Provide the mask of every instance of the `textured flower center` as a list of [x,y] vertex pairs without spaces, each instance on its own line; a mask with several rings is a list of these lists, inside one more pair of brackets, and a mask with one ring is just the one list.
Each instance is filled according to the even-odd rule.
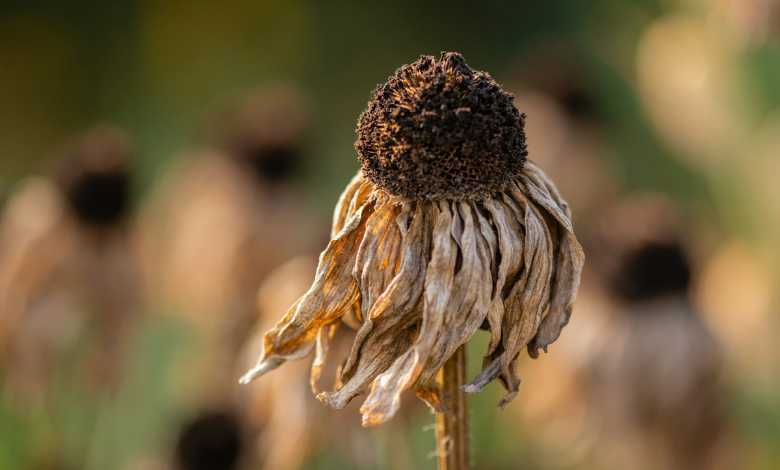
[[482,198],[502,189],[521,172],[527,155],[524,130],[524,118],[513,104],[513,95],[504,91],[487,73],[471,70],[460,54],[443,52],[438,62],[431,56],[422,56],[416,63],[400,67],[386,84],[379,86],[374,92],[374,99],[360,117],[356,147],[366,177],[389,193],[412,200],[463,199]]

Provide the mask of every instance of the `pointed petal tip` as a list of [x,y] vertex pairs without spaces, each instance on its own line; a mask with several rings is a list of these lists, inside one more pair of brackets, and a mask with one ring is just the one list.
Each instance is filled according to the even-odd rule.
[[376,398],[372,403],[369,395],[369,397],[360,408],[360,413],[363,415],[362,422],[363,427],[369,427],[382,424],[390,420],[395,414],[399,407],[399,402],[389,403],[391,404],[386,403],[382,400],[377,401]]
[[373,413],[369,413],[371,412],[363,414],[362,419],[362,427],[371,427],[375,426],[380,425],[388,421],[391,419],[384,414]]
[[509,405],[512,402],[517,398],[519,392],[516,390],[503,395],[505,396],[502,399],[496,406],[502,410],[500,411],[504,411]]
[[481,392],[484,387],[483,386],[479,386],[472,383],[469,383],[469,384],[461,386],[460,389],[463,393],[468,394],[475,394]]
[[246,385],[250,383],[256,378],[259,376],[256,372],[256,368],[251,370],[245,374],[240,378],[238,382],[242,385]]
[[345,397],[342,393],[338,392],[332,392],[326,391],[320,393],[316,395],[316,398],[322,403],[330,408],[334,410],[339,411],[343,410],[349,403],[351,401],[351,397]]
[[330,392],[321,392],[316,395],[317,400],[319,400],[323,404],[335,410],[340,410],[344,407],[338,407],[336,403],[332,400],[334,393]]
[[539,356],[539,349],[543,350],[546,355],[548,352],[548,348],[549,344],[539,345],[541,344],[529,344],[527,348],[528,354],[532,359],[537,359]]
[[285,361],[281,359],[264,360],[246,373],[239,379],[239,383],[243,385],[248,384],[257,378],[279,367]]

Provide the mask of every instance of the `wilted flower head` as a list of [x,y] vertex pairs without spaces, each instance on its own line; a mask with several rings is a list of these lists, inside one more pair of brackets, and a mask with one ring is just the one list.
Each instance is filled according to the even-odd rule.
[[476,394],[489,382],[499,377],[509,392],[501,403],[502,407],[516,397],[520,381],[516,370],[519,353],[524,346],[533,358],[557,338],[570,317],[584,257],[572,231],[568,207],[551,181],[527,159],[523,117],[512,104],[512,95],[504,92],[488,74],[470,69],[458,53],[443,53],[439,61],[425,55],[416,63],[399,68],[386,84],[375,89],[374,100],[360,118],[356,147],[363,167],[344,192],[336,208],[331,242],[322,254],[313,286],[265,337],[263,353],[256,367],[242,378],[244,384],[290,360],[301,359],[317,347],[312,372],[312,388],[318,393],[317,383],[334,331],[341,322],[359,329],[348,358],[342,367],[336,391],[320,393],[318,399],[338,410],[371,385],[371,392],[361,408],[364,425],[377,425],[390,419],[400,406],[400,394],[410,387],[438,413],[448,410],[435,377],[448,358],[486,322],[491,338],[481,372],[461,390]]

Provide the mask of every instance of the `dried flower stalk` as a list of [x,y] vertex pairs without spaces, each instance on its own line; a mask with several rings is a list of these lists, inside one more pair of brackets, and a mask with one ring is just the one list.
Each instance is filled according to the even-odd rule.
[[449,405],[451,410],[445,413],[437,413],[436,420],[437,450],[440,470],[467,470],[471,468],[469,438],[469,419],[466,395],[459,393],[459,384],[466,382],[466,346],[464,343],[444,365],[440,374],[440,381],[443,394],[450,399]]

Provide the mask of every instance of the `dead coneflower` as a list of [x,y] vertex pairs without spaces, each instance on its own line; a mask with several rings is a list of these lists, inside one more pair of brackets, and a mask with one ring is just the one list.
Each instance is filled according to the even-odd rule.
[[356,146],[363,169],[350,183],[336,207],[331,242],[322,254],[313,286],[264,337],[264,350],[256,367],[240,379],[244,384],[290,360],[300,359],[317,349],[311,376],[315,391],[331,337],[341,322],[358,329],[352,349],[341,370],[337,390],[318,394],[320,401],[338,410],[370,386],[370,392],[361,409],[365,427],[388,421],[399,409],[401,393],[410,387],[439,414],[460,406],[436,381],[444,365],[444,388],[451,392],[453,380],[462,380],[465,356],[456,353],[485,322],[492,336],[481,372],[468,384],[458,383],[464,393],[475,393],[498,377],[508,389],[501,406],[516,398],[520,381],[516,370],[519,353],[524,346],[533,358],[557,338],[569,319],[585,257],[572,231],[568,207],[551,181],[527,159],[523,117],[513,104],[513,96],[503,91],[487,73],[472,70],[458,53],[443,53],[438,61],[428,55],[398,69],[388,82],[374,90],[374,99],[360,118]]
[[132,248],[131,225],[132,168],[133,156],[129,137],[119,128],[104,125],[94,128],[64,144],[56,154],[56,163],[51,175],[30,177],[20,183],[0,216],[0,370],[6,379],[6,385],[22,398],[36,397],[49,391],[57,371],[63,375],[64,359],[74,354],[84,354],[88,380],[83,381],[99,392],[116,385],[121,377],[125,351],[137,301],[138,266]]
[[728,468],[732,444],[729,440],[728,423],[722,411],[719,381],[723,363],[723,351],[701,316],[689,293],[695,266],[688,263],[679,212],[672,201],[660,195],[645,194],[630,196],[597,214],[587,237],[594,275],[609,295],[602,309],[613,312],[601,326],[600,333],[610,341],[589,344],[579,355],[585,406],[596,416],[597,425],[590,435],[598,435],[596,450],[596,468],[681,469]]

